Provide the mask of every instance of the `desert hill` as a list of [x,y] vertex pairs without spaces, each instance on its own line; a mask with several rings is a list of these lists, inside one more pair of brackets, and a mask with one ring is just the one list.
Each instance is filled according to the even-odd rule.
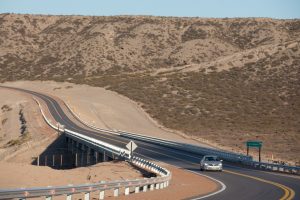
[[95,17],[83,16],[52,16],[0,14],[0,81],[31,80],[44,80],[67,81],[80,84],[105,87],[124,95],[136,101],[154,118],[165,126],[226,145],[243,148],[243,142],[248,139],[262,139],[270,151],[288,151],[299,155],[300,147],[300,20],[280,20],[260,18],[213,19],[134,16]]

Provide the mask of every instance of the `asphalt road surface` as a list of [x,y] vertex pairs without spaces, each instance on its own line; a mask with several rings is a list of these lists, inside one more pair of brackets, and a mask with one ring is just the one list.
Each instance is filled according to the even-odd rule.
[[[193,172],[202,175],[208,176],[218,180],[223,184],[219,184],[219,188],[220,192],[204,199],[227,200],[237,199],[242,200],[251,200],[296,199],[300,199],[300,177],[274,173],[244,168],[228,163],[224,163],[223,172],[203,172],[199,170],[199,163],[203,155],[183,151],[148,143],[147,142],[135,141],[138,146],[135,152],[138,156],[152,159],[164,162]],[[45,101],[52,115],[56,121],[64,125],[66,128],[108,143],[124,148],[126,148],[125,145],[131,140],[116,135],[106,134],[91,130],[90,128],[82,128],[68,118],[57,102],[51,97],[35,92],[21,89],[17,89],[36,96]],[[202,197],[195,197],[192,199],[202,199]]]

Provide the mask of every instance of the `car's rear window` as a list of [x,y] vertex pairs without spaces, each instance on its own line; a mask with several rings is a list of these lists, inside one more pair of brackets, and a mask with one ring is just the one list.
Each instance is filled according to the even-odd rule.
[[217,157],[207,157],[206,156],[205,161],[219,161]]

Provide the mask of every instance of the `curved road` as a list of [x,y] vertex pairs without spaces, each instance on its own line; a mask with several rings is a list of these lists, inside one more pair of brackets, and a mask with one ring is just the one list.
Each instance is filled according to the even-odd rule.
[[[192,171],[197,174],[209,176],[222,182],[226,185],[226,189],[220,193],[204,198],[207,199],[214,199],[218,200],[225,199],[255,200],[280,199],[284,200],[295,199],[300,199],[300,180],[299,176],[292,176],[267,172],[243,168],[230,164],[224,162],[224,169],[222,173],[216,172],[199,172],[199,163],[203,155],[199,155],[192,153],[174,149],[139,141],[135,141],[139,147],[135,152],[137,154],[141,157],[150,158],[170,164]],[[54,117],[56,121],[64,125],[66,128],[80,133],[112,144],[124,148],[129,141],[129,139],[114,135],[101,133],[94,131],[89,128],[82,128],[68,118],[58,103],[52,98],[46,95],[31,91],[22,89],[17,89],[17,90],[32,94],[44,100],[48,107],[52,116]],[[203,199],[200,197],[195,197],[191,199]]]

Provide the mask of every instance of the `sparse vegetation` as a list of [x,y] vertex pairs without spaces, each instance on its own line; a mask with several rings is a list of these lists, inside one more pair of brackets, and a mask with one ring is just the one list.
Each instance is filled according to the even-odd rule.
[[[27,80],[43,80],[68,81],[73,83],[104,87],[124,95],[140,103],[149,114],[165,126],[218,143],[243,149],[243,142],[248,139],[262,139],[265,143],[265,149],[278,153],[291,148],[296,158],[300,151],[300,79],[300,54],[299,41],[300,35],[299,20],[247,19],[217,19],[142,17],[119,16],[115,17],[43,16],[31,16],[32,26],[22,27],[23,15],[0,15],[0,20],[3,24],[0,37],[3,54],[0,59],[0,81]],[[24,29],[20,35],[20,29],[13,29],[14,26]],[[268,138],[274,138],[271,143]]]
[[[1,123],[3,125],[7,122],[8,118],[6,118],[2,120]],[[1,130],[1,129],[0,128],[0,130]]]
[[21,135],[25,135],[27,132],[27,128],[26,121],[24,116],[23,109],[20,109],[19,114],[19,118],[21,125],[20,132],[21,130]]
[[31,138],[30,134],[28,132],[24,134],[17,139],[13,139],[7,142],[5,146],[4,144],[4,147],[8,147],[17,146],[21,145],[30,140]]
[[[5,147],[18,146],[30,140],[31,138],[31,137],[28,131],[26,123],[26,120],[24,116],[23,110],[23,106],[21,104],[21,110],[20,108],[18,115],[19,113],[20,128],[20,134],[21,134],[17,139],[13,139],[7,142],[4,146]],[[2,119],[2,123],[3,125],[3,121]]]
[[7,112],[12,110],[12,108],[8,105],[3,105],[1,108],[2,112]]

